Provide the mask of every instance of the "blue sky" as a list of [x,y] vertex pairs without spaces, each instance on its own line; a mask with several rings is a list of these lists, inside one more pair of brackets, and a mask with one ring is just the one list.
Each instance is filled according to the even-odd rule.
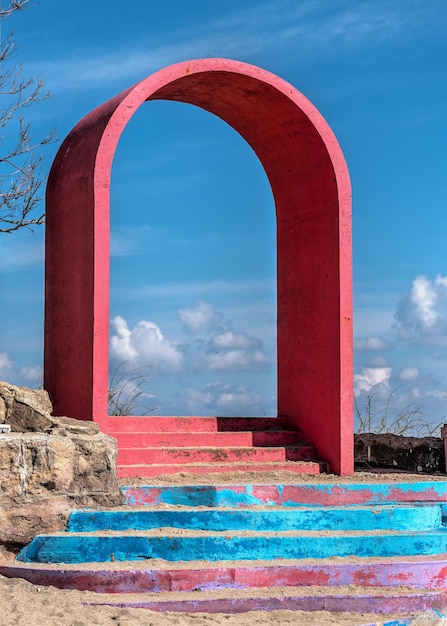
[[[393,391],[392,410],[417,405],[433,424],[447,418],[447,173],[447,6],[444,0],[285,0],[167,1],[162,3],[137,0],[127,6],[113,0],[98,0],[83,7],[76,3],[44,0],[3,24],[3,33],[13,26],[25,75],[41,76],[52,97],[27,111],[36,135],[43,135],[56,125],[60,140],[90,110],[147,75],[171,63],[202,57],[227,57],[258,65],[288,80],[316,105],[336,133],[349,167],[353,189],[355,353],[355,391],[360,408],[369,394],[378,410]],[[125,360],[129,367],[148,367],[145,407],[161,414],[274,414],[276,409],[275,323],[275,221],[271,190],[255,154],[231,128],[204,111],[180,103],[149,102],[139,110],[122,136],[114,163],[112,182],[111,331],[110,370]],[[35,387],[41,378],[43,339],[43,230],[0,236],[0,379]],[[44,167],[47,172],[57,150],[57,143],[46,149]]]

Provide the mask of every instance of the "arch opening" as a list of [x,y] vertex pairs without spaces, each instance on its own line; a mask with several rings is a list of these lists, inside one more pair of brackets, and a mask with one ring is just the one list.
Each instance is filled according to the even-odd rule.
[[[277,416],[276,337],[276,220],[272,193],[263,168],[250,146],[229,126],[219,118],[194,106],[172,101],[150,101],[140,107],[122,132],[114,158],[111,181],[111,233],[110,314],[112,343],[109,347],[109,377],[115,382],[128,372],[130,378],[141,373],[145,382],[142,395],[129,406],[134,389],[131,381],[112,408],[138,414],[166,415]],[[130,172],[140,171],[136,185],[129,186]]]
[[316,445],[321,458],[328,461],[333,472],[343,474],[353,472],[352,347],[352,278],[350,181],[344,158],[332,131],[312,104],[287,82],[259,68],[227,59],[203,59],[170,66],[156,73],[91,112],[72,131],[62,145],[51,170],[47,190],[45,366],[45,384],[59,413],[107,424],[107,392],[110,176],[114,152],[122,131],[138,107],[146,100],[172,100],[192,104],[209,111],[231,125],[252,147],[264,167],[273,192],[277,217],[278,414],[284,415]]

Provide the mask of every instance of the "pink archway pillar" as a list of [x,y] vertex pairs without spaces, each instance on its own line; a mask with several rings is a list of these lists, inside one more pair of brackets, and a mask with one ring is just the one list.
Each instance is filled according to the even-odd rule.
[[311,103],[291,85],[276,76],[257,67],[227,59],[201,59],[176,64],[160,70],[93,110],[71,131],[59,149],[49,176],[47,190],[45,329],[44,381],[57,414],[96,421],[107,431],[107,392],[108,384],[110,188],[112,161],[121,133],[136,110],[147,100],[175,100],[195,105],[220,117],[245,138],[261,161],[273,190],[277,217],[278,415],[285,415],[316,445],[320,457],[330,463],[331,471],[343,475],[353,472],[352,315],[351,193],[348,171],[340,147],[329,126]]

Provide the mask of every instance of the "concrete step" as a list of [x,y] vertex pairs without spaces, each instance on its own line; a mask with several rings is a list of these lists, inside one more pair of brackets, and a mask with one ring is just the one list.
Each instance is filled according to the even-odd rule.
[[250,461],[261,462],[284,462],[288,460],[297,461],[316,460],[316,454],[313,446],[296,446],[274,447],[169,447],[163,448],[151,447],[129,448],[119,448],[117,461],[119,465],[160,463],[189,465],[189,463],[237,463]]
[[115,432],[109,433],[117,439],[119,448],[165,447],[180,446],[185,447],[212,446],[229,447],[266,446],[286,446],[301,443],[301,435],[296,431],[292,431],[226,432],[180,432],[131,432]]
[[[437,502],[441,504],[447,502],[447,479],[428,481],[422,478],[410,482],[391,480],[382,477],[374,482],[338,479],[334,482],[330,476],[316,476],[306,482],[291,484],[278,483],[260,484],[246,484],[242,480],[241,484],[219,484],[165,485],[161,484],[147,485],[130,485],[121,487],[128,505],[146,505],[160,504],[194,506],[231,506],[262,505],[291,507],[304,505],[327,506],[371,505],[408,503]],[[272,464],[272,468],[286,468],[293,471],[294,463],[279,465]]]
[[373,587],[394,587],[404,585],[413,588],[435,589],[447,587],[447,554],[442,555],[370,558],[349,557],[314,560],[304,559],[283,559],[272,562],[263,560],[243,561],[217,561],[213,563],[184,561],[172,562],[156,559],[137,561],[123,561],[77,564],[18,562],[0,564],[0,575],[23,578],[37,585],[51,585],[58,588],[62,588],[114,593],[137,593],[143,590],[157,593],[173,591],[193,592],[201,590],[263,588],[273,588],[279,586],[299,587],[316,586],[338,587],[342,585],[361,585],[366,588]]
[[290,429],[290,425],[286,418],[231,418],[192,416],[171,416],[167,417],[161,416],[126,416],[124,417],[109,417],[107,427],[107,433],[122,432],[213,432],[263,431],[270,430],[274,431]]
[[422,506],[402,506],[386,505],[378,507],[303,507],[275,509],[271,507],[231,508],[203,508],[179,507],[162,509],[158,506],[137,508],[128,506],[119,509],[103,511],[73,511],[70,516],[67,528],[68,532],[92,532],[106,530],[141,530],[164,527],[216,531],[239,530],[281,531],[292,530],[381,530],[404,530],[423,531],[439,528],[441,524],[441,510],[440,505],[428,505]]
[[170,463],[160,464],[153,463],[149,464],[142,463],[138,464],[132,463],[127,464],[121,463],[117,465],[117,474],[119,478],[132,478],[136,477],[155,478],[159,479],[164,477],[181,473],[185,475],[195,475],[206,476],[212,474],[238,474],[242,477],[245,472],[251,475],[258,473],[289,472],[295,474],[319,475],[326,470],[326,463],[307,461],[288,461],[284,463],[279,462],[265,462],[261,463],[252,461],[253,462],[221,463],[202,463],[174,464]]
[[106,531],[95,533],[58,533],[36,536],[31,543],[20,552],[17,558],[22,561],[72,563],[141,560],[159,558],[170,561],[193,561],[198,560],[217,561],[225,558],[233,560],[280,559],[345,557],[353,555],[361,557],[381,557],[440,554],[447,553],[447,531],[443,529],[413,532],[405,531],[344,531],[340,532],[324,531],[284,531],[272,532],[250,531],[229,531],[221,532],[163,528],[143,531]]
[[159,612],[172,611],[194,613],[198,612],[231,614],[252,611],[270,611],[275,610],[349,612],[387,615],[395,613],[434,610],[440,612],[446,604],[446,592],[442,590],[415,590],[402,587],[397,591],[389,589],[371,588],[366,591],[361,588],[342,588],[336,591],[326,587],[295,588],[283,587],[274,589],[264,590],[249,589],[230,593],[223,590],[212,592],[195,591],[193,595],[180,592],[172,592],[163,595],[146,593],[138,594],[101,594],[93,604],[98,606],[105,605],[132,608],[143,608]]
[[[442,525],[447,489],[447,481],[355,481],[316,476],[294,484],[207,484],[130,486],[123,488],[128,506],[113,510],[81,511],[72,514],[67,532],[37,536],[21,553],[17,562],[0,565],[0,574],[25,578],[36,584],[100,592],[92,603],[146,608],[156,611],[219,612],[232,613],[256,610],[285,610],[373,613],[386,617],[399,613],[409,615],[418,611],[447,612],[447,530]],[[376,621],[357,622],[370,626]]]

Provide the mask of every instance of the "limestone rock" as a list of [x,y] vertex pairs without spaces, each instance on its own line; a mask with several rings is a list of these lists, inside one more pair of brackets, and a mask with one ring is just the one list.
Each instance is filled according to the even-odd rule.
[[117,447],[116,440],[102,433],[93,436],[81,435],[65,436],[34,433],[2,435],[0,439],[0,496],[7,494],[12,497],[34,495],[63,494],[73,496],[101,493],[119,494],[119,488],[116,476],[116,465]]
[[51,416],[52,405],[45,391],[16,387],[8,383],[0,382],[0,422],[10,423],[13,433],[0,435],[0,544],[17,547],[28,543],[35,534],[64,530],[71,508],[78,506],[111,506],[123,504],[124,499],[119,488],[116,472],[117,443],[115,439],[100,432],[98,424],[65,417]]
[[70,436],[78,434],[83,435],[94,435],[100,432],[99,430],[99,426],[96,422],[80,420],[68,417],[57,417],[51,416],[52,424],[50,429],[52,434],[65,435]]
[[35,390],[24,387],[15,386],[0,380],[0,423],[10,423],[12,432],[23,432],[32,431],[41,432],[50,427],[52,423],[50,418],[53,408],[47,392],[42,389]]
[[68,498],[60,496],[50,498],[46,500],[23,502],[11,500],[7,506],[3,505],[0,509],[0,525],[2,541],[4,544],[21,546],[31,541],[36,534],[58,532],[65,528],[72,506]]

